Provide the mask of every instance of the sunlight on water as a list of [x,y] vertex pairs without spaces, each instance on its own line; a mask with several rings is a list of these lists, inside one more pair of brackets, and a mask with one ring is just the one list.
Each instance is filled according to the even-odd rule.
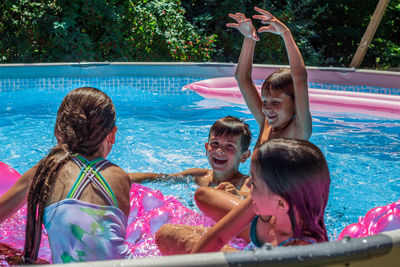
[[[258,132],[258,126],[245,106],[214,100],[206,100],[195,94],[186,92],[179,95],[165,95],[140,91],[133,88],[122,88],[118,89],[100,88],[110,95],[114,102],[117,110],[117,140],[109,159],[129,172],[175,173],[193,167],[208,168],[204,145],[207,140],[209,128],[214,121],[224,116],[230,115],[244,118],[250,125],[253,134],[252,147]],[[334,240],[346,225],[357,221],[359,216],[364,216],[369,209],[396,201],[400,194],[400,139],[400,120],[389,119],[353,114],[345,114],[313,113],[313,134],[310,140],[321,148],[327,159],[332,179],[330,197],[326,214],[326,222],[330,238]],[[42,158],[54,144],[53,129],[58,106],[68,90],[48,90],[33,89],[11,92],[0,92],[0,161],[7,163],[21,173],[25,172]],[[178,181],[163,181],[155,183],[146,183],[145,185],[159,190],[165,195],[173,195],[185,206],[194,211],[198,211],[193,200],[193,195],[197,187],[188,176]],[[23,210],[0,226],[3,235],[8,231],[18,232],[18,235],[5,238],[0,235],[0,241],[19,247],[15,243],[21,243],[24,235]],[[240,168],[243,173],[249,173],[249,160]],[[151,250],[157,255],[156,248],[142,247],[138,254]]]

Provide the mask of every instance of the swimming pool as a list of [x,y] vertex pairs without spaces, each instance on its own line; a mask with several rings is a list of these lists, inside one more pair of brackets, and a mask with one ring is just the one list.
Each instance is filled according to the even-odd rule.
[[[86,85],[94,86],[106,92],[114,101],[117,111],[117,124],[118,128],[117,141],[109,158],[127,171],[136,172],[175,172],[194,167],[208,167],[204,147],[209,128],[215,120],[227,115],[231,115],[243,118],[249,123],[255,137],[258,132],[257,124],[244,106],[216,100],[205,99],[191,92],[181,92],[180,88],[189,83],[200,80],[200,77],[171,77],[128,76],[122,77],[88,78],[34,78],[14,80],[14,85],[0,91],[0,159],[22,173],[40,160],[55,142],[53,130],[57,108],[62,99],[68,91],[76,87]],[[334,239],[344,226],[357,220],[373,207],[396,201],[400,194],[399,174],[400,142],[399,119],[375,117],[357,114],[313,112],[313,134],[310,140],[319,146],[327,158],[332,177],[331,192],[326,215],[326,221],[330,237]],[[186,181],[171,184],[166,182],[145,185],[160,189],[165,194],[175,194],[179,192],[178,198],[189,208],[196,209],[191,199],[196,186]],[[249,161],[241,167],[242,172],[249,172]]]

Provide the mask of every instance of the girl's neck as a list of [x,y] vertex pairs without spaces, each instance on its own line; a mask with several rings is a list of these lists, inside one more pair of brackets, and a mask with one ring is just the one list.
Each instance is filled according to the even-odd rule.
[[77,154],[83,157],[89,161],[96,160],[94,159],[101,158],[105,158],[103,154],[104,153],[95,153],[89,156],[78,153]]
[[[260,219],[257,224],[257,228],[260,227],[260,231],[256,231],[261,234],[257,236],[260,242],[265,243],[270,243],[274,246],[277,246],[289,238],[293,237],[293,233],[289,216],[286,214],[279,214],[275,216],[272,216],[270,220],[267,223]],[[268,216],[262,216],[264,219]],[[264,228],[268,231],[263,231]]]
[[106,158],[110,152],[112,147],[112,143],[111,145],[107,140],[107,138],[105,138],[101,144],[100,143],[98,151],[89,156],[88,156],[81,154],[84,157],[88,160],[91,161],[98,158]]

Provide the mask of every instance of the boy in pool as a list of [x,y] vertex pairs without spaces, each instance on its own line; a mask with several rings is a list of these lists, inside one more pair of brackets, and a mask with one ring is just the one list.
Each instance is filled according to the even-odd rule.
[[[211,127],[208,140],[205,144],[206,154],[212,169],[206,169],[194,168],[178,173],[168,175],[168,178],[177,178],[181,176],[193,176],[195,183],[202,187],[215,186],[227,196],[231,196],[238,199],[238,196],[244,196],[248,195],[248,190],[245,184],[245,180],[249,177],[239,172],[239,165],[247,160],[251,153],[248,149],[251,139],[251,134],[248,124],[235,117],[227,116],[216,121]],[[0,197],[0,223],[13,214],[25,204],[29,185],[38,166],[35,166],[23,174],[10,190]],[[139,183],[148,180],[153,180],[162,177],[164,174],[146,173],[129,173],[130,181]]]
[[203,235],[197,228],[178,225],[163,225],[156,234],[156,241],[161,252],[165,255],[217,251],[221,249],[225,252],[234,250],[225,245],[228,241],[251,222],[249,238],[251,240],[244,250],[248,250],[258,247],[262,247],[265,243],[269,243],[273,246],[291,246],[306,245],[328,241],[327,231],[325,226],[324,217],[325,210],[329,196],[330,176],[328,167],[325,157],[319,148],[313,144],[305,140],[285,138],[286,139],[274,139],[264,143],[254,150],[250,168],[251,176],[247,184],[250,189],[250,196],[243,201]]
[[[300,52],[289,29],[269,12],[256,7],[256,11],[261,13],[252,17],[268,25],[259,29],[257,33],[268,32],[282,36],[285,45],[289,61],[290,69],[282,68],[269,75],[263,83],[260,96],[251,78],[253,57],[256,42],[259,38],[251,20],[241,13],[228,14],[237,23],[228,23],[227,27],[238,29],[244,38],[235,76],[242,94],[249,109],[259,125],[260,131],[256,147],[271,139],[278,138],[292,138],[308,140],[312,132],[312,120],[309,108],[307,77],[307,71]],[[210,188],[201,188],[196,194],[196,202],[198,207],[207,215],[217,221],[239,204],[239,199],[228,196],[221,191]]]
[[251,133],[249,129],[249,125],[236,117],[226,116],[216,121],[211,127],[209,133],[208,140],[205,144],[206,153],[211,169],[192,168],[178,173],[169,174],[143,173],[129,173],[130,177],[133,182],[140,183],[144,181],[149,181],[164,177],[168,179],[176,179],[180,177],[189,176],[194,177],[194,182],[201,187],[214,187],[220,190],[231,193],[238,196],[247,195],[248,191],[244,181],[249,177],[239,172],[239,165],[244,162],[249,158],[251,153],[248,149],[251,141]]

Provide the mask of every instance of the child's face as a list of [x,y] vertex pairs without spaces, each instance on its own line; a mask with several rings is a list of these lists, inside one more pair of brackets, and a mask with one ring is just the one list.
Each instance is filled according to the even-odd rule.
[[264,181],[260,176],[260,174],[257,165],[252,162],[250,167],[250,171],[251,177],[248,181],[247,186],[249,187],[250,191],[253,201],[253,209],[256,215],[275,215],[277,202],[279,199],[278,195],[272,193]]
[[293,117],[295,111],[295,107],[294,102],[288,95],[281,91],[277,90],[262,90],[262,99],[263,103],[262,110],[266,117],[270,126],[273,128],[277,128],[286,127]]
[[205,145],[206,149],[206,154],[208,158],[209,163],[212,167],[213,171],[222,174],[228,174],[233,171],[237,171],[241,161],[243,160],[243,154],[241,145],[240,136],[215,136],[214,133],[211,133],[209,140]]

